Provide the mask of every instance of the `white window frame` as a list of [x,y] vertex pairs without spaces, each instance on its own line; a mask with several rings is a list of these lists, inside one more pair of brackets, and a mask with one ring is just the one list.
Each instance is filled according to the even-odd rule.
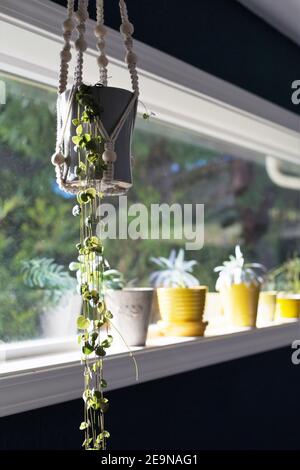
[[[242,157],[271,157],[299,164],[299,117],[294,114],[144,44],[135,40],[135,49],[139,58],[139,67],[141,99],[148,109],[154,112],[159,120],[199,134],[205,139],[211,139],[232,154]],[[60,340],[44,340],[30,341],[5,347],[5,368],[0,366],[0,416],[27,410],[79,397],[82,389],[77,347],[73,337]],[[59,54],[62,42],[61,25],[65,17],[65,9],[47,0],[2,0],[0,7],[0,69],[56,88],[59,65]],[[298,331],[294,323],[214,338],[207,338],[143,349],[136,352],[141,368],[140,380],[144,381],[194,369],[215,363],[288,345],[296,338]],[[109,29],[108,42],[108,53],[110,60],[111,85],[123,87],[129,85],[129,76],[123,60],[124,50],[119,34]],[[135,383],[130,361],[123,353],[109,356],[107,368],[111,389]],[[95,42],[93,31],[94,22],[89,20],[87,28],[88,51],[85,56],[85,81],[96,82],[98,75]],[[138,110],[143,114],[144,108],[142,104]]]

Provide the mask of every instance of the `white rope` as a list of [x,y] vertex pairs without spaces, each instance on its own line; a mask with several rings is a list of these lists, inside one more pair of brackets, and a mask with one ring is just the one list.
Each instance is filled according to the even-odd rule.
[[127,51],[125,58],[130,75],[131,79],[132,87],[134,92],[138,97],[139,93],[139,87],[137,69],[136,71],[137,58],[136,54],[132,51],[133,45],[132,35],[134,31],[134,27],[132,23],[130,23],[128,16],[127,6],[126,5],[125,0],[120,0],[119,3],[120,13],[122,22],[120,27],[120,31],[124,39],[124,43]]
[[97,39],[96,45],[99,51],[99,55],[97,59],[100,75],[100,82],[103,86],[107,86],[107,70],[108,60],[105,54],[105,48],[106,44],[105,37],[107,33],[107,29],[104,25],[104,0],[97,0],[96,4],[97,18],[96,16],[97,21],[97,25],[95,26],[94,33]]
[[77,61],[75,73],[75,85],[79,87],[82,83],[83,63],[83,53],[87,48],[87,44],[85,40],[85,31],[86,29],[85,24],[88,17],[88,0],[79,0],[78,5],[78,9],[76,13],[76,17],[78,21],[77,29],[78,33],[78,37],[75,43],[75,47],[77,51]]
[[136,101],[137,98],[135,94],[133,94],[122,115],[110,135],[108,133],[100,118],[98,116],[96,119],[96,124],[99,130],[100,134],[104,137],[105,141],[105,145],[109,146],[111,150],[114,146],[120,132],[130,113],[133,106]]
[[71,39],[75,24],[73,19],[74,7],[74,0],[68,0],[67,11],[68,12],[67,17],[63,24],[63,32],[64,44],[60,54],[61,61],[60,65],[59,80],[59,84],[58,91],[60,94],[64,92],[67,86],[68,76],[69,63],[72,57],[71,50]]
[[[52,162],[55,166],[57,179],[60,188],[67,192],[76,193],[83,187],[81,182],[74,182],[71,184],[66,181],[70,163],[63,154],[64,136],[68,122],[74,99],[75,90],[82,84],[83,62],[83,53],[87,48],[87,44],[85,40],[86,21],[88,17],[88,6],[89,0],[78,0],[78,9],[75,15],[78,22],[77,26],[78,36],[75,42],[75,47],[77,51],[77,59],[75,73],[75,82],[69,97],[65,116],[61,117],[61,110],[58,103],[57,116],[57,133],[56,152],[52,157]],[[103,182],[108,185],[113,181],[114,175],[114,166],[117,156],[114,150],[116,141],[129,115],[137,101],[139,93],[138,75],[136,70],[137,56],[133,52],[133,43],[132,36],[134,28],[128,17],[128,13],[126,4],[124,0],[119,0],[119,5],[121,17],[121,21],[120,31],[124,39],[124,43],[127,51],[125,58],[131,78],[132,87],[134,92],[112,132],[109,134],[100,118],[96,116],[96,125],[101,135],[104,139],[104,151],[102,158],[108,167],[103,173]],[[70,44],[72,34],[75,25],[73,20],[74,0],[68,0],[68,17],[63,26],[65,43],[61,52],[61,65],[59,83],[59,93],[64,92],[67,86],[68,76],[68,63],[71,59]],[[99,51],[99,55],[97,60],[100,74],[100,82],[103,86],[107,86],[107,70],[108,60],[105,54],[105,38],[107,30],[104,24],[104,0],[96,0],[97,14],[97,24],[94,31],[97,41],[97,47]]]

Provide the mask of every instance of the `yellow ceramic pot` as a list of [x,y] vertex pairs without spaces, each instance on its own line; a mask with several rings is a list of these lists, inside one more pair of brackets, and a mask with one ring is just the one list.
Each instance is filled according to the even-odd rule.
[[276,319],[285,318],[299,318],[300,314],[300,295],[286,294],[287,295],[281,294],[280,293],[277,297],[276,308]]
[[244,327],[255,327],[256,323],[258,303],[260,289],[260,285],[252,284],[234,284],[222,288],[220,293],[225,316],[233,326]]
[[157,291],[158,302],[161,319],[159,326],[162,333],[169,336],[203,336],[207,323],[203,322],[203,318],[207,288],[206,286],[198,286],[200,287],[186,288],[158,288]]
[[258,312],[258,320],[260,324],[269,323],[274,321],[276,305],[276,301],[277,293],[276,291],[264,291],[259,294]]

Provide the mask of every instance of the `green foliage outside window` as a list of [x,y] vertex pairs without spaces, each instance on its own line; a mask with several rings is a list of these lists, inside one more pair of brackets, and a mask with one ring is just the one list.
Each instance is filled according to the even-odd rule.
[[[194,259],[198,261],[193,274],[213,291],[216,279],[213,268],[229,256],[236,244],[240,243],[247,258],[254,258],[270,268],[278,265],[299,250],[299,192],[279,188],[271,182],[262,163],[250,162],[204,147],[197,136],[159,123],[159,115],[148,120],[138,119],[133,145],[134,165],[133,171],[134,185],[128,195],[128,202],[142,202],[148,206],[152,203],[205,203],[205,244],[204,249],[185,253],[188,260]],[[72,215],[72,208],[75,202],[58,189],[50,159],[54,146],[56,122],[55,109],[56,93],[52,89],[0,74],[0,78],[6,82],[7,94],[7,103],[0,107],[0,340],[6,342],[37,338],[41,335],[40,318],[41,302],[45,302],[43,291],[25,285],[21,267],[24,261],[40,258],[52,259],[66,270],[69,264],[76,256],[74,249],[78,236],[78,226]],[[178,240],[112,240],[106,243],[106,255],[112,267],[121,271],[128,280],[137,279],[137,285],[148,285],[149,274],[153,271],[151,257],[168,256],[171,250],[183,248],[183,242]]]

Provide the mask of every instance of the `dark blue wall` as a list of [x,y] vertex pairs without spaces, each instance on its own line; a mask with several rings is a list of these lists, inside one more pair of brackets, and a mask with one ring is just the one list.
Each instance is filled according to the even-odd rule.
[[[178,0],[127,0],[130,15],[135,25],[134,37],[154,47],[189,63],[199,68],[293,111],[297,111],[291,102],[291,82],[300,77],[300,51],[299,47],[244,7],[236,0],[186,0],[182,3]],[[118,12],[118,0],[105,2],[105,13],[108,25],[115,29],[119,29],[120,20]],[[90,0],[90,16],[95,17],[95,0]],[[54,0],[59,4],[66,5],[66,0]]]
[[[111,449],[300,449],[297,426],[300,416],[299,388],[300,384],[300,368],[291,364],[289,347],[275,351],[128,388],[110,393],[111,407],[107,416],[108,426],[112,433]],[[292,81],[300,77],[299,48],[233,0],[187,0],[183,2],[171,0],[129,0],[128,5],[136,26],[135,37],[164,51],[289,109],[295,111],[290,100],[290,86]],[[79,449],[81,444],[81,436],[78,427],[82,417],[82,405],[81,400],[71,402],[1,419],[0,449]],[[106,2],[106,10],[110,25],[116,28],[119,22],[114,10],[118,1]]]
[[[182,450],[247,449],[300,449],[298,422],[300,415],[299,389],[300,385],[300,366],[291,365],[291,348],[286,348],[233,361],[187,373],[115,391],[109,393],[111,407],[107,415],[107,427],[112,433],[110,449],[149,450]],[[80,449],[82,436],[77,427],[82,418],[82,404],[80,400],[70,402],[1,419],[0,449]]]

